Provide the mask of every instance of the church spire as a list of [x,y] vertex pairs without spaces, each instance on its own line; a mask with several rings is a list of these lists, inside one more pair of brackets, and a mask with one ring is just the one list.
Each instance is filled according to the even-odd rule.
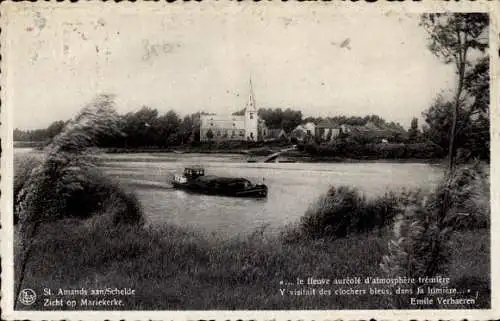
[[249,98],[247,106],[248,112],[255,112],[256,110],[255,100],[254,95],[252,81],[250,76],[249,85]]

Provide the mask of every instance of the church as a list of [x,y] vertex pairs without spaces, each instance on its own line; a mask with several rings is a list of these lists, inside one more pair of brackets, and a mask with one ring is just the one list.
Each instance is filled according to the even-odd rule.
[[249,97],[245,108],[244,115],[200,115],[200,141],[242,141],[260,141],[267,136],[267,129],[265,126],[264,121],[260,119],[258,115],[251,80],[250,81]]

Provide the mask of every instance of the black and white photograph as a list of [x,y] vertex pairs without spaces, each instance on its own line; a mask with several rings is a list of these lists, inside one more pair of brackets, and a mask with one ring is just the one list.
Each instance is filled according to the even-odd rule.
[[494,317],[494,252],[492,212],[493,154],[495,96],[492,71],[498,58],[498,32],[493,29],[493,4],[465,10],[392,10],[395,6],[369,6],[371,10],[344,10],[324,4],[228,2],[155,4],[12,4],[2,7],[1,53],[2,57],[2,317],[43,316],[45,312],[60,312],[81,319],[90,311],[276,311],[332,311],[332,317],[343,311],[421,312],[458,310]]

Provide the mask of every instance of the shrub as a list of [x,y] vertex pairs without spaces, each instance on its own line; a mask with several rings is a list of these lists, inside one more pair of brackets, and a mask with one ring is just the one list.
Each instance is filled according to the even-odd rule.
[[118,224],[125,223],[142,225],[144,221],[142,209],[137,197],[132,193],[127,192],[120,184],[112,180],[99,170],[95,168],[83,173],[80,189],[71,191],[66,194],[67,200],[63,203],[65,207],[58,209],[60,214],[59,218],[66,217],[87,218],[96,214],[106,213],[110,215],[114,224]]
[[359,214],[357,229],[358,232],[366,232],[374,229],[375,228],[381,228],[385,226],[390,226],[393,222],[394,218],[401,210],[401,201],[407,198],[406,193],[397,194],[393,192],[388,192],[381,196],[367,201],[363,209]]
[[298,149],[312,155],[323,156],[329,156],[346,157],[358,159],[393,159],[416,158],[421,159],[440,158],[446,155],[440,146],[430,143],[416,143],[412,144],[394,143],[384,143],[362,142],[352,139],[347,139],[346,141],[336,140],[331,143],[326,145],[312,144],[301,145]]
[[443,148],[436,144],[431,142],[424,142],[420,143],[414,143],[406,145],[406,158],[441,158],[446,156],[446,152]]
[[311,205],[302,218],[299,227],[304,235],[313,238],[333,237],[337,238],[346,236],[353,233],[358,233],[367,232],[377,228],[381,228],[391,224],[395,215],[400,212],[400,199],[407,196],[403,194],[399,195],[392,193],[387,193],[380,197],[373,199],[367,199],[357,189],[345,186],[339,187],[331,187],[327,193],[319,198],[315,203]]
[[113,225],[143,225],[145,221],[141,204],[137,197],[134,193],[128,192],[116,184],[116,185],[109,185],[110,192],[110,196],[106,201],[103,207],[103,211],[109,215],[110,215]]
[[328,237],[345,237],[355,229],[357,215],[366,202],[365,198],[361,196],[356,189],[345,186],[338,187],[331,187],[327,194],[320,197],[316,203],[309,208],[301,219],[301,224],[306,234],[313,238]]

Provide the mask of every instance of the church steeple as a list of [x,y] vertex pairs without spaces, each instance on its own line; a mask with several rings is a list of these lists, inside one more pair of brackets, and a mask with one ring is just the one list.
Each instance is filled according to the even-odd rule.
[[255,99],[254,95],[252,81],[250,76],[249,85],[249,99],[247,105],[247,112],[256,112],[256,108]]
[[245,122],[246,136],[248,140],[256,141],[258,138],[258,118],[256,105],[255,100],[252,83],[251,77],[250,76],[249,87],[249,97],[246,108],[245,115]]

